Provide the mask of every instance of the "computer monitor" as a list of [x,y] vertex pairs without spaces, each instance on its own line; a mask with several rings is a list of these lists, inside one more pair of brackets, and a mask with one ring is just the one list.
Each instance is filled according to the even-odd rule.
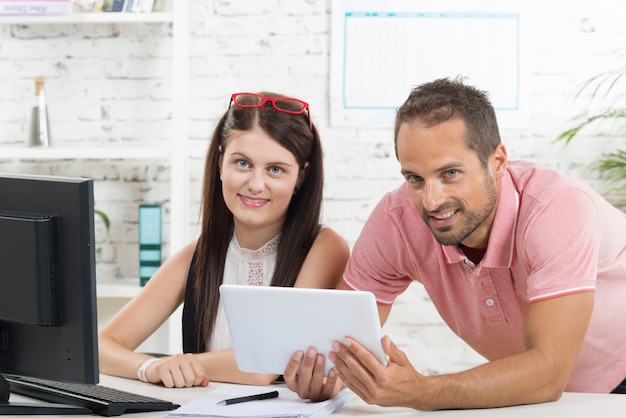
[[[97,321],[95,267],[93,179],[0,173],[0,380],[0,392],[4,389],[0,402],[3,411],[9,411],[11,405],[8,401],[8,385],[2,374],[23,375],[53,380],[95,384],[99,379],[97,344]],[[41,414],[42,410],[34,408],[32,413]]]

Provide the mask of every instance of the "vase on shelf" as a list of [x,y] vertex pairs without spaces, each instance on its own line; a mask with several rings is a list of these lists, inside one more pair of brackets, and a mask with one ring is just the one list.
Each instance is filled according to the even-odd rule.
[[44,77],[39,76],[35,78],[35,94],[37,99],[31,113],[31,118],[29,140],[29,145],[33,147],[48,147],[51,145],[48,115],[44,84]]

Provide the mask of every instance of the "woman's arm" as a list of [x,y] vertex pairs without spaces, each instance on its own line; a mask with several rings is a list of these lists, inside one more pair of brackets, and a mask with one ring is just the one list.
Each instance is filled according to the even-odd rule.
[[305,260],[295,283],[295,287],[316,288],[323,288],[334,289],[341,282],[345,267],[350,255],[350,249],[345,239],[330,228],[323,228],[319,233],[314,242]]
[[124,306],[99,333],[99,352],[100,372],[107,374],[129,378],[137,378],[137,371],[141,364],[151,357],[147,355],[133,352],[137,347],[159,328],[183,301],[188,271],[196,244],[192,242],[165,262],[148,282],[139,294]]

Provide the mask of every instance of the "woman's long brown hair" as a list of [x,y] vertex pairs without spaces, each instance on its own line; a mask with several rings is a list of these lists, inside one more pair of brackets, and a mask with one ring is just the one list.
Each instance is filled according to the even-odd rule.
[[[295,156],[301,170],[306,170],[306,176],[289,204],[278,247],[276,266],[271,285],[278,286],[293,286],[304,261],[319,231],[324,178],[320,138],[314,125],[311,130],[307,113],[295,115],[275,110],[269,102],[263,108],[248,108],[230,107],[219,121],[213,134],[206,158],[203,182],[202,227],[194,259],[194,270],[190,271],[192,288],[187,289],[186,305],[190,302],[192,306],[185,306],[183,316],[192,315],[196,322],[191,330],[184,331],[184,352],[203,352],[208,349],[215,322],[219,301],[219,287],[223,280],[224,268],[227,250],[233,233],[233,217],[223,199],[218,162],[227,145],[231,130],[246,131],[258,126]],[[278,94],[263,92],[264,96],[283,97]]]

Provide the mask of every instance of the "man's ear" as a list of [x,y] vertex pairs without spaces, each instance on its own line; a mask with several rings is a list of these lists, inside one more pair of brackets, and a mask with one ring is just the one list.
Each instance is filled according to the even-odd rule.
[[499,144],[493,152],[491,156],[489,161],[494,178],[498,179],[503,177],[506,170],[508,160],[506,148],[503,144]]

